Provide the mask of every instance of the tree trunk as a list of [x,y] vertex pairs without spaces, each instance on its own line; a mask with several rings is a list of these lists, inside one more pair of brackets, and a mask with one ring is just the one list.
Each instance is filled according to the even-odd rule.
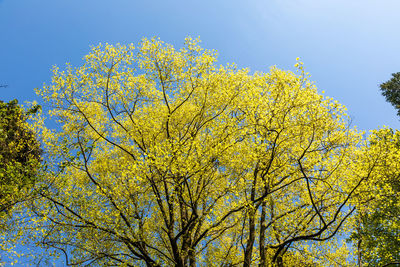
[[252,255],[255,238],[255,221],[256,209],[254,206],[256,183],[257,185],[258,167],[257,165],[254,171],[254,178],[251,193],[251,205],[249,212],[249,237],[248,237],[245,249],[244,260],[243,267],[250,267],[251,265]]
[[249,213],[249,236],[246,244],[245,251],[243,267],[249,267],[251,266],[252,254],[255,238],[255,211],[252,209]]
[[281,255],[279,255],[276,260],[276,266],[279,267],[284,267],[283,260],[283,256]]
[[260,262],[259,267],[266,267],[266,258],[265,245],[265,241],[266,221],[266,204],[264,200],[261,207],[263,209],[261,210],[260,227],[259,244]]

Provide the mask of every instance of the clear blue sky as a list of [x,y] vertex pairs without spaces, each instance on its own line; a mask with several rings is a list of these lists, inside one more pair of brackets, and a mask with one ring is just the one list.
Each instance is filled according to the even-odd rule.
[[0,0],[0,84],[8,84],[7,88],[0,88],[0,99],[6,101],[16,98],[21,102],[39,100],[33,89],[50,80],[50,68],[54,65],[64,66],[66,62],[79,65],[83,56],[88,53],[90,45],[95,45],[100,42],[119,43],[136,43],[143,37],[156,36],[179,47],[186,36],[200,36],[204,47],[219,50],[221,64],[235,62],[241,67],[248,67],[253,71],[268,71],[270,66],[276,65],[280,68],[293,70],[296,57],[300,57],[319,89],[347,106],[354,124],[361,129],[368,130],[384,125],[400,129],[400,124],[395,111],[380,94],[378,85],[390,78],[391,73],[400,71],[400,0],[394,0],[201,0],[136,0]]
[[159,0],[140,1],[128,0],[0,0],[0,84],[9,84],[8,88],[0,90],[0,99],[7,101],[16,98],[21,101],[38,99],[32,89],[40,87],[51,78],[50,68],[55,65],[62,67],[67,61],[79,66],[83,56],[88,53],[90,45],[95,45],[100,42],[119,43],[136,43],[143,37],[156,36],[179,47],[187,35],[200,36],[204,47],[219,50],[220,63],[235,62],[241,67],[248,67],[252,70],[267,71],[272,64],[284,69],[293,69],[296,57],[300,57],[319,89],[347,106],[354,125],[366,130],[385,125],[400,129],[400,124],[395,111],[380,94],[378,85],[390,78],[391,73],[400,71],[400,15],[400,1],[396,0],[323,0],[228,0],[177,1]]

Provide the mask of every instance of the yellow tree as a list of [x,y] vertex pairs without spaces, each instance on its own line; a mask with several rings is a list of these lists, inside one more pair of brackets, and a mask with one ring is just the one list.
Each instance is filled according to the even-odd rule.
[[[64,72],[55,67],[51,84],[37,91],[52,108],[50,113],[61,126],[57,132],[42,127],[42,135],[47,155],[48,174],[42,180],[41,198],[31,205],[33,223],[41,230],[35,233],[42,246],[56,249],[64,254],[68,264],[83,264],[141,266],[195,266],[204,264],[212,266],[307,264],[329,262],[340,249],[324,241],[333,240],[353,211],[353,196],[360,184],[369,177],[374,162],[361,163],[363,142],[360,133],[350,127],[345,108],[332,99],[321,96],[305,74],[301,63],[297,64],[298,74],[273,68],[267,73],[251,73],[246,69],[238,70],[234,65],[216,66],[216,52],[202,49],[196,40],[187,38],[183,48],[178,50],[156,39],[142,41],[138,46],[107,45],[94,47],[81,67],[73,68],[69,64]],[[322,241],[326,245],[330,258],[312,256]]]

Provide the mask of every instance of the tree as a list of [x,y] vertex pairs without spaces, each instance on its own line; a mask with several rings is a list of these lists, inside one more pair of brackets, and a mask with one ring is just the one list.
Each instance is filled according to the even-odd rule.
[[65,256],[68,264],[147,266],[243,265],[278,266],[297,264],[322,265],[345,260],[343,248],[333,241],[354,211],[353,197],[362,183],[368,179],[374,167],[374,161],[365,159],[362,152],[364,145],[361,134],[351,128],[344,107],[332,99],[319,95],[316,88],[308,79],[300,62],[296,64],[299,74],[272,68],[269,73],[251,73],[246,69],[239,70],[233,65],[216,67],[216,52],[202,49],[196,40],[188,38],[183,48],[177,51],[172,46],[155,39],[142,41],[138,46],[107,45],[94,47],[81,67],[73,68],[69,64],[64,72],[54,67],[52,83],[37,91],[52,108],[50,113],[60,124],[60,131],[51,131],[40,125],[47,156],[47,175],[42,177],[41,184],[45,189],[39,193],[43,197],[32,204],[31,209],[42,247],[56,249]]
[[381,159],[377,165],[374,174],[366,185],[363,194],[364,203],[359,206],[357,231],[353,234],[353,238],[358,244],[360,266],[363,262],[369,266],[394,266],[400,264],[400,204],[399,200],[400,194],[400,132],[387,128],[383,128],[372,132],[369,138],[369,149],[368,153],[381,155]]
[[0,101],[0,214],[4,215],[18,202],[22,200],[26,192],[34,185],[38,168],[40,163],[40,158],[41,150],[35,134],[28,125],[27,120],[28,115],[37,111],[37,106],[30,110],[26,113],[18,104],[17,100],[13,100],[7,103]]
[[391,103],[395,108],[397,111],[397,115],[399,115],[400,117],[400,72],[392,74],[392,78],[386,82],[380,84],[380,88],[383,96],[385,96],[387,102]]
[[[399,132],[387,128],[373,131],[370,137],[368,153],[376,154],[380,154],[381,159],[377,167],[373,178],[369,180],[368,187],[364,191],[364,203],[360,205],[357,216],[357,225],[353,234],[353,238],[357,243],[358,250],[359,266],[363,263],[374,265],[381,265],[400,264],[400,244],[399,240],[400,236],[400,229],[398,223],[400,216],[399,198],[400,188],[398,159],[400,145]],[[400,115],[400,73],[393,73],[391,79],[384,83],[380,84],[380,88],[387,101],[393,105],[397,110],[397,114]]]
[[[28,200],[33,194],[35,183],[41,167],[41,151],[39,142],[32,126],[28,121],[38,110],[41,106],[35,105],[27,111],[18,105],[17,100],[13,100],[7,103],[0,101],[0,251],[5,252],[13,252],[17,238],[22,234],[23,228],[15,218],[17,207],[23,202]],[[0,256],[0,265],[2,265],[1,258]]]

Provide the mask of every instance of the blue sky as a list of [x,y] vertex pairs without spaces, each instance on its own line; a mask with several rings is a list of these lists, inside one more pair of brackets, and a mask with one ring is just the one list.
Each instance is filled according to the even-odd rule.
[[143,37],[156,36],[179,47],[186,36],[200,36],[204,47],[219,50],[219,63],[235,62],[241,67],[248,67],[253,71],[267,71],[272,64],[284,69],[293,69],[296,57],[300,57],[319,89],[347,106],[354,125],[366,130],[385,125],[395,128],[400,126],[395,110],[380,95],[378,85],[390,78],[391,73],[400,71],[399,35],[400,15],[400,0],[355,0],[351,1],[337,0],[250,0],[246,1],[230,0],[177,1],[159,0],[144,1],[126,0],[0,0],[0,84],[8,84],[8,88],[0,90],[0,99],[7,101],[16,97],[20,102],[37,99],[33,90],[49,80],[51,76],[50,69],[54,64],[63,67],[66,62],[79,65],[83,56],[88,53],[90,45],[95,45],[100,42],[119,43],[136,43]]
[[34,87],[40,87],[51,78],[50,68],[56,64],[62,68],[67,61],[78,67],[83,56],[89,52],[89,46],[100,43],[137,43],[141,38],[156,36],[179,47],[186,36],[200,36],[204,47],[219,50],[219,63],[235,62],[240,67],[247,67],[254,71],[268,71],[269,67],[275,65],[280,68],[292,70],[296,57],[300,57],[319,89],[347,106],[354,124],[365,131],[385,125],[400,129],[400,124],[395,111],[380,94],[378,85],[389,79],[392,72],[400,72],[400,15],[400,1],[396,0],[322,0],[201,0],[151,0],[145,1],[123,0],[0,0],[0,84],[7,84],[8,88],[0,88],[0,100],[7,101],[16,98],[21,102],[25,101],[40,100],[34,93]]

